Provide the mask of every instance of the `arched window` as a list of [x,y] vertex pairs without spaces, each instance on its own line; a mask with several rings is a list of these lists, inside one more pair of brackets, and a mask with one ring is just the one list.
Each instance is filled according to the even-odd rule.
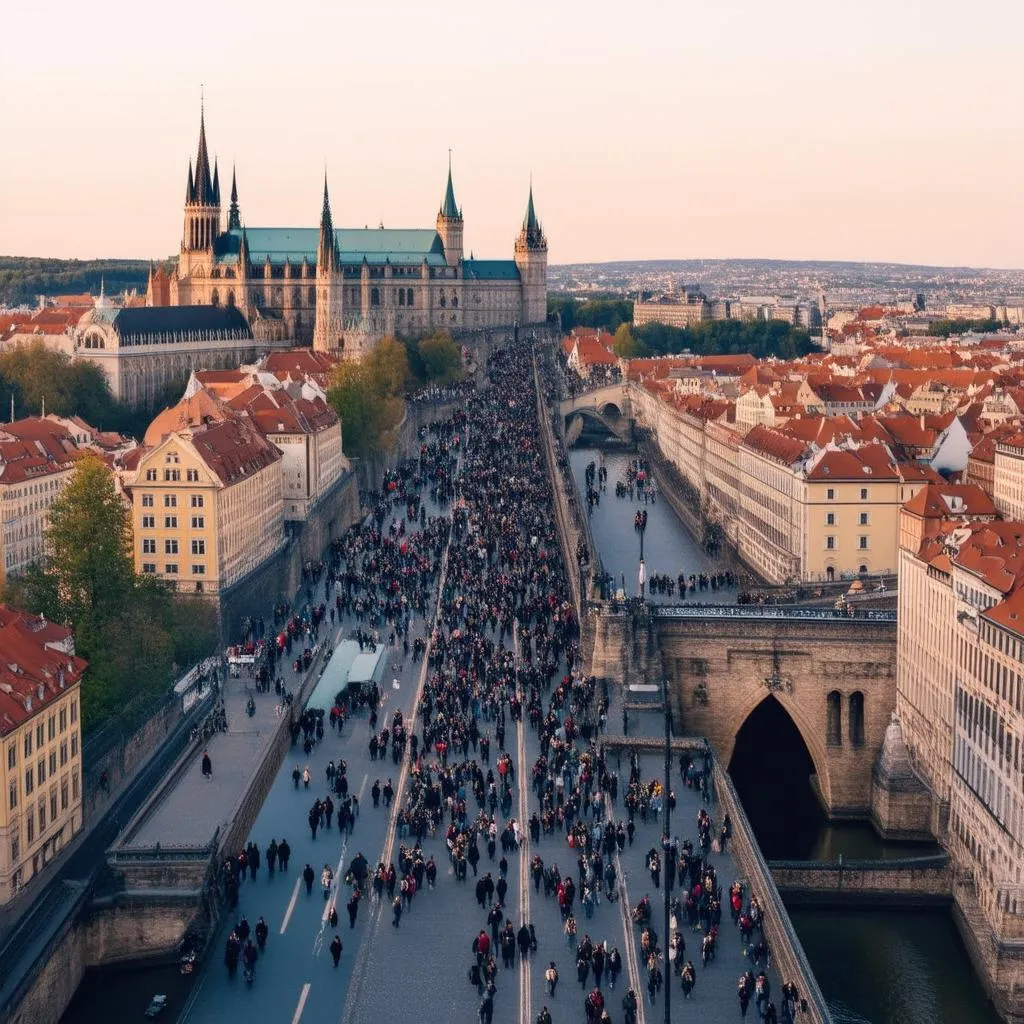
[[864,710],[864,693],[856,691],[849,696],[849,738],[852,745],[856,747],[863,746],[865,739]]
[[229,308],[233,308],[235,305],[235,296],[233,290],[229,290],[227,294],[226,304]]
[[828,582],[834,581],[835,577],[835,570],[833,566],[828,566],[826,569],[826,577]]
[[453,294],[451,302],[453,308],[458,308],[458,296],[455,292]]
[[371,290],[371,307],[379,307],[380,303],[380,293],[378,287],[373,287]]
[[858,574],[868,574],[868,568],[866,564],[859,565]]
[[412,288],[408,288],[406,291],[406,305],[410,307],[414,307],[414,292]]
[[404,289],[397,289],[398,303],[399,306],[405,306],[405,294]]
[[842,742],[842,695],[837,691],[831,691],[827,696],[827,732],[826,741],[829,746],[840,746]]
[[300,286],[295,286],[292,290],[292,306],[302,306],[302,295]]
[[215,279],[219,279],[221,275],[221,271],[220,271],[219,267],[214,266],[211,271],[211,278]]
[[219,306],[219,302],[220,302],[218,290],[214,288],[211,293],[211,306]]
[[309,286],[307,290],[307,301],[309,305],[315,305],[315,287]]
[[446,297],[443,292],[440,294],[439,303],[441,308],[445,308],[447,303]]

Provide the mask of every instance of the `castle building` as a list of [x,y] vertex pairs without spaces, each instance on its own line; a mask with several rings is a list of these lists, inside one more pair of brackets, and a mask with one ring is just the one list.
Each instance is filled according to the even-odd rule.
[[[170,305],[236,307],[248,319],[257,340],[289,339],[347,359],[359,358],[383,335],[420,336],[442,328],[454,333],[544,322],[547,314],[547,243],[535,210],[531,185],[526,214],[510,260],[480,260],[464,255],[464,216],[456,203],[451,168],[434,229],[354,229],[334,227],[326,178],[319,227],[281,228],[243,226],[234,171],[227,217],[223,225],[219,168],[209,160],[204,118],[201,114],[196,166],[189,164],[185,201],[183,234],[177,267],[171,274],[167,291]],[[150,297],[163,292],[162,279],[151,283]]]

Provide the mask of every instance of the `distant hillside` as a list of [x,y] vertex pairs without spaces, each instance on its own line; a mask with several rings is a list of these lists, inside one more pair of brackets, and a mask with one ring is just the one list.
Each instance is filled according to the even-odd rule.
[[0,305],[34,304],[39,294],[48,296],[89,292],[98,294],[102,280],[109,295],[133,288],[144,290],[147,284],[149,264],[146,260],[68,260],[22,257],[0,257]]

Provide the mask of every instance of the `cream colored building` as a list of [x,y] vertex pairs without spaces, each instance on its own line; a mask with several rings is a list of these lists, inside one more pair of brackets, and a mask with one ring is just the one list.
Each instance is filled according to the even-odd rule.
[[689,327],[704,320],[710,319],[711,307],[706,299],[702,296],[686,301],[667,301],[635,302],[633,312],[633,326],[640,327],[649,323],[657,323],[680,328]]
[[281,454],[244,414],[219,421],[209,421],[164,433],[158,418],[147,433],[147,453],[141,457],[131,489],[135,564],[137,572],[166,579],[180,592],[215,594],[232,586],[276,555],[284,543],[284,511]]
[[953,516],[925,531],[917,548],[917,525],[908,523],[901,555],[899,602],[897,712],[914,767],[933,795],[933,830],[953,858],[957,898],[978,941],[988,950],[986,968],[996,979],[1008,967],[1012,977],[1014,956],[1010,947],[1024,939],[1024,741],[1024,543],[1024,523],[968,520]]
[[87,664],[76,656],[70,630],[0,605],[0,781],[4,795],[0,809],[0,905],[9,901],[82,829],[83,815],[80,684]]
[[1013,438],[1009,438],[995,445],[994,464],[992,476],[992,494],[999,513],[1006,518],[1024,522],[1024,434]]

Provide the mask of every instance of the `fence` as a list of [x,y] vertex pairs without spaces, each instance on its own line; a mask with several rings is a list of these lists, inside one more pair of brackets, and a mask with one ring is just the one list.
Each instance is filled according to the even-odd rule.
[[713,618],[755,619],[851,621],[860,623],[883,622],[896,622],[898,613],[894,610],[866,610],[855,609],[839,610],[823,608],[806,608],[782,606],[764,606],[742,605],[731,606],[711,605],[653,605],[651,611],[656,616],[666,618],[704,619]]

